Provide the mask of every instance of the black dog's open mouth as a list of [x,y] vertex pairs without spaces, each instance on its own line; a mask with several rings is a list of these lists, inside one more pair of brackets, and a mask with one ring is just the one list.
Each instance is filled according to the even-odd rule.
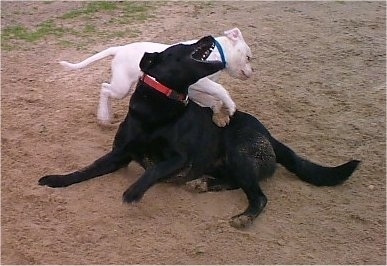
[[191,55],[192,58],[199,61],[205,61],[209,56],[214,49],[215,48],[215,44],[213,41],[210,43],[201,44]]

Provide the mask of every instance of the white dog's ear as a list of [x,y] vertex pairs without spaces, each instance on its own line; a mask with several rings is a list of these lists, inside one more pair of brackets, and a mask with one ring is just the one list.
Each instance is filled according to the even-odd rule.
[[224,33],[227,37],[235,42],[240,40],[244,40],[241,32],[238,28],[233,28],[233,29],[225,31]]

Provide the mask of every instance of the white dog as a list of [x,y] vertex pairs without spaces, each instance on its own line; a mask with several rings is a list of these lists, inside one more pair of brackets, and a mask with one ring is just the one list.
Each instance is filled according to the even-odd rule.
[[[71,69],[81,69],[94,62],[102,59],[108,56],[114,56],[111,66],[112,70],[112,76],[111,83],[102,83],[97,118],[102,125],[109,125],[112,119],[111,98],[118,99],[122,99],[133,93],[135,85],[142,73],[139,67],[139,63],[142,57],[145,52],[161,52],[171,45],[148,42],[137,42],[122,46],[112,47],[102,51],[90,57],[79,63],[74,64],[64,61],[60,62],[61,65]],[[251,50],[244,40],[241,32],[238,27],[224,32],[224,36],[216,37],[217,43],[216,47],[207,60],[223,60],[226,72],[231,76],[243,80],[249,78],[253,72],[250,64]],[[229,123],[230,116],[234,114],[236,106],[226,89],[221,85],[215,82],[218,78],[219,72],[200,80],[189,88],[189,98],[202,106],[211,108],[214,113],[213,120],[217,125],[222,127]],[[182,42],[185,43],[192,43],[197,40]]]

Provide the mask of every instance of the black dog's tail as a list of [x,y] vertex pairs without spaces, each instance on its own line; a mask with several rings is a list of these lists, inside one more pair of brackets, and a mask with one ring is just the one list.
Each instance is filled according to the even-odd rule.
[[293,151],[288,147],[270,136],[270,141],[273,147],[277,158],[277,162],[284,166],[286,169],[294,173],[302,180],[317,186],[334,186],[342,183],[347,180],[350,176],[356,169],[360,162],[361,161],[356,160],[352,160],[344,164],[334,167],[328,167],[322,166],[302,158]]

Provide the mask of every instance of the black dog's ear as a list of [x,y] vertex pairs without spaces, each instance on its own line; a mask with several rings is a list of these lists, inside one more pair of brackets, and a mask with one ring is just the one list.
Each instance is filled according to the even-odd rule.
[[155,52],[153,53],[149,53],[145,52],[141,60],[139,65],[141,70],[144,72],[145,72],[156,62],[157,62],[158,57],[159,53]]

